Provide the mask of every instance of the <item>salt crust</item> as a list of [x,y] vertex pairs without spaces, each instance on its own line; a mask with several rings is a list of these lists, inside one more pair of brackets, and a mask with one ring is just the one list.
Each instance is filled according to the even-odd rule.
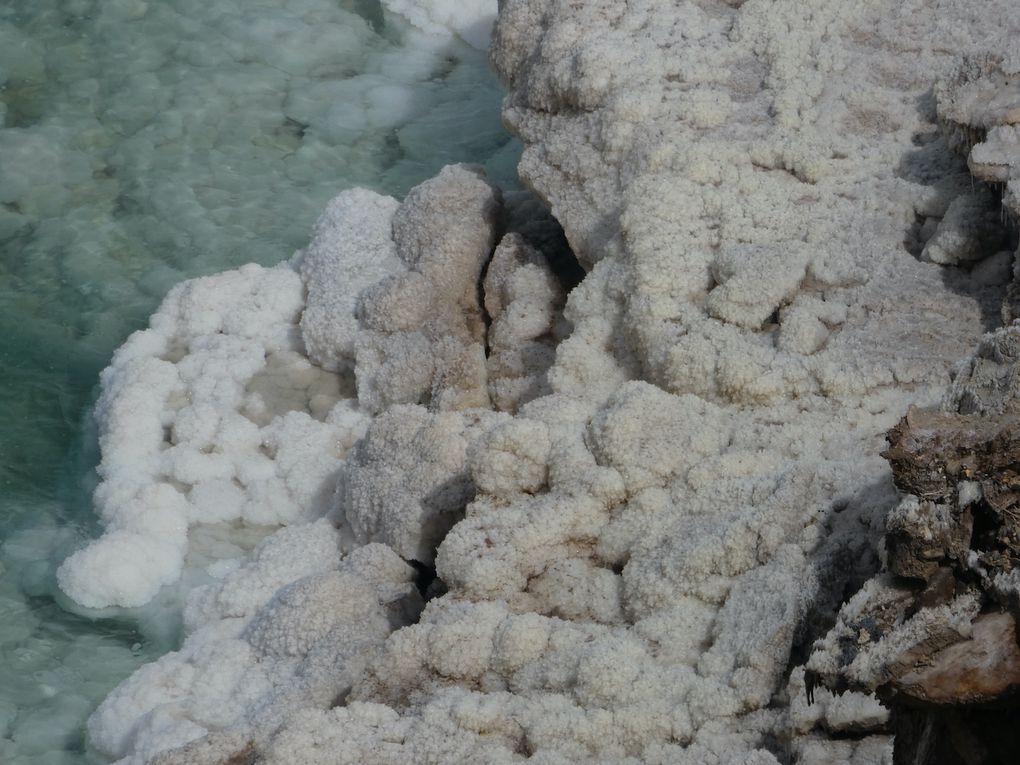
[[190,524],[240,522],[257,525],[277,525],[315,518],[326,511],[343,455],[363,433],[368,421],[343,394],[343,381],[311,364],[304,355],[298,325],[304,300],[300,276],[286,264],[268,270],[254,265],[185,283],[172,290],[145,330],[136,333],[119,349],[101,378],[102,394],[96,409],[102,455],[94,504],[106,530],[100,539],[70,557],[57,572],[61,588],[76,601],[89,607],[142,605],[179,577],[187,550],[187,532]]
[[[934,402],[951,366],[982,332],[982,312],[997,304],[1003,285],[916,257],[971,181],[936,126],[924,94],[962,55],[998,44],[1020,25],[1014,3],[977,8],[963,0],[943,4],[815,1],[806,15],[803,2],[704,3],[507,0],[495,31],[494,61],[511,88],[504,116],[527,143],[520,173],[551,205],[588,275],[566,302],[571,334],[557,346],[546,395],[518,403],[514,419],[480,414],[460,396],[434,396],[435,386],[412,382],[417,398],[372,404],[382,414],[348,458],[359,470],[350,485],[341,467],[336,515],[348,561],[364,553],[346,535],[414,550],[414,531],[388,529],[390,511],[428,530],[436,515],[464,512],[435,552],[436,567],[451,591],[393,632],[400,619],[348,638],[343,597],[373,613],[391,603],[398,576],[381,596],[374,579],[302,580],[285,588],[258,614],[238,623],[192,608],[191,640],[231,654],[241,676],[260,666],[252,651],[300,662],[330,650],[337,697],[302,692],[291,668],[274,677],[265,718],[255,709],[260,680],[223,695],[223,718],[201,717],[199,698],[219,680],[190,684],[183,672],[146,680],[146,667],[110,697],[152,694],[141,718],[128,703],[93,717],[92,738],[106,753],[136,763],[163,749],[159,763],[216,761],[251,746],[265,762],[775,763],[767,742],[808,763],[882,761],[889,741],[828,742],[823,730],[851,730],[881,718],[867,698],[807,715],[783,703],[792,648],[835,610],[845,588],[875,571],[882,516],[896,502],[879,437],[910,404]],[[380,333],[391,310],[396,326],[420,293],[408,287],[402,299],[354,308],[359,321]],[[415,219],[415,231],[471,230],[459,210],[439,203],[449,218]],[[336,601],[335,637],[307,611]],[[394,471],[413,467],[408,497],[394,491]],[[424,511],[438,484],[452,490],[434,513]],[[455,186],[470,200],[475,182],[464,174]],[[455,257],[477,278],[476,263],[457,247]],[[390,500],[370,508],[373,485]],[[480,228],[488,216],[482,203],[471,218]],[[374,402],[391,390],[374,379]],[[442,257],[427,270],[445,275]],[[443,248],[431,235],[426,252]]]
[[[473,167],[450,166],[411,192],[404,204],[365,190],[347,191],[332,201],[317,223],[309,247],[290,261],[268,270],[255,265],[179,284],[167,297],[145,331],[135,332],[119,350],[101,378],[102,394],[96,410],[102,455],[94,504],[105,527],[104,536],[68,558],[57,572],[61,588],[84,607],[139,606],[178,579],[184,566],[190,525],[220,523],[276,526],[319,518],[331,508],[344,458],[369,425],[369,414],[403,401],[432,403],[439,408],[488,407],[483,314],[476,285],[493,244],[501,204],[498,194]],[[400,423],[398,413],[380,420],[353,471],[342,498],[350,507],[349,527],[358,543],[376,540],[375,526],[387,529],[381,538],[407,557],[428,561],[450,522],[424,517],[462,509],[472,493],[452,491],[417,508],[422,491],[465,471],[465,447],[430,450],[468,425],[437,422],[437,432],[418,436],[425,461],[411,449],[411,435],[383,434],[387,422]],[[432,463],[411,488],[385,477]],[[398,470],[363,464],[390,453],[411,456]],[[366,517],[358,508],[379,506],[379,497],[387,497],[387,517]],[[390,501],[403,491],[406,509]],[[364,488],[361,473],[377,476]],[[393,488],[387,494],[378,483],[388,480]]]

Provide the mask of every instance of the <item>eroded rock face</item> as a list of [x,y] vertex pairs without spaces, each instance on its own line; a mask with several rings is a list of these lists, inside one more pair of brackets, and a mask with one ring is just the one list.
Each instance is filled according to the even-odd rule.
[[994,702],[1013,695],[1020,687],[1020,655],[1015,622],[1009,613],[988,613],[975,619],[970,638],[965,642],[957,643],[942,649],[932,656],[930,665],[917,667],[897,678],[894,685],[897,691],[919,701],[934,704],[974,704]]
[[889,434],[890,448],[884,453],[893,467],[898,488],[911,495],[887,520],[887,544],[890,570],[899,576],[930,581],[941,567],[950,566],[958,573],[983,571],[985,577],[1011,573],[1020,562],[1020,437],[1017,433],[1020,417],[1014,414],[991,418],[974,415],[945,414],[935,411],[913,410]]
[[815,645],[807,666],[808,687],[820,678],[831,690],[874,693],[893,711],[897,763],[1008,762],[1020,755],[1020,747],[1007,735],[991,748],[981,742],[1008,713],[1020,713],[1020,650],[1015,619],[1020,598],[1020,517],[1017,513],[1016,470],[1020,455],[1014,436],[1017,426],[1015,389],[1010,386],[999,390],[997,413],[974,414],[912,409],[888,435],[890,445],[885,454],[893,468],[897,487],[907,494],[886,520],[887,573],[871,580],[841,608],[835,627]]
[[[983,337],[972,357],[958,365],[940,409],[912,409],[887,435],[889,446],[885,453],[903,498],[886,519],[887,572],[873,579],[841,607],[835,628],[815,645],[807,665],[809,686],[819,679],[834,690],[875,693],[893,712],[896,764],[1006,763],[1020,758],[1020,740],[1006,721],[1020,713],[1020,653],[1016,621],[1020,599],[1020,475],[1020,445],[1014,436],[1020,414],[1017,379],[1017,326],[1006,326]],[[939,116],[954,148],[965,156],[975,177],[990,184],[971,193],[993,195],[1000,208],[1000,246],[1015,240],[1015,173],[1020,154],[1010,143],[1020,104],[1016,66],[994,56],[969,57],[935,89]],[[950,244],[962,228],[952,223],[952,204],[929,243]],[[1015,279],[1001,308],[1006,324],[1014,319]],[[989,259],[1012,260],[1006,252]]]

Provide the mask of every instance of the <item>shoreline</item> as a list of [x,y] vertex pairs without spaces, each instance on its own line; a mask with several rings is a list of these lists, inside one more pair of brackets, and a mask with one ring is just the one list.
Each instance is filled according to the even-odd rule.
[[[555,216],[535,221],[470,168],[452,165],[399,202],[363,191],[346,192],[329,205],[303,255],[274,269],[243,268],[177,287],[148,331],[132,338],[106,374],[104,460],[117,449],[117,425],[150,418],[150,472],[138,471],[138,449],[105,471],[112,527],[182,549],[193,510],[290,523],[188,598],[185,644],[124,682],[93,715],[89,736],[102,751],[127,763],[318,762],[892,762],[889,713],[863,687],[843,696],[812,689],[803,667],[848,598],[883,568],[885,519],[901,500],[883,451],[885,434],[913,406],[938,406],[956,365],[994,325],[1010,283],[1015,231],[997,218],[999,198],[971,178],[970,145],[963,154],[931,95],[970,57],[1006,43],[1020,16],[1000,2],[1005,25],[973,17],[964,1],[946,3],[939,17],[895,15],[891,3],[846,4],[819,0],[806,18],[798,2],[651,4],[625,12],[616,3],[502,2],[491,55],[510,91],[502,115],[525,145],[519,176]],[[564,264],[587,272],[576,286],[563,283]],[[983,90],[960,107],[969,113],[990,99]],[[836,688],[836,669],[811,669]],[[63,578],[88,583],[87,565]]]

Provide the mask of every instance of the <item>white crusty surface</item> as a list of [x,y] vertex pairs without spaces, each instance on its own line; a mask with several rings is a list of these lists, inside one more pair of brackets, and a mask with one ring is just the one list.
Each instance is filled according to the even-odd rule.
[[481,434],[505,417],[483,410],[431,413],[416,405],[400,405],[392,407],[374,420],[366,435],[352,450],[338,495],[340,513],[357,543],[381,542],[387,544],[405,559],[431,564],[437,547],[451,526],[462,517],[464,507],[474,497],[475,489],[468,467],[468,449]]
[[485,365],[485,327],[478,286],[482,271],[494,247],[501,204],[500,196],[479,170],[465,165],[448,165],[435,177],[412,189],[392,218],[392,237],[404,269],[363,292],[357,310],[362,329],[359,336],[355,364],[359,404],[375,414],[392,404],[421,403],[434,410],[489,407]]
[[[967,353],[997,311],[1008,275],[981,226],[968,225],[971,173],[938,124],[931,87],[966,55],[1007,48],[1020,29],[1020,11],[1013,2],[842,0],[642,1],[505,0],[494,34],[493,60],[510,87],[503,117],[526,143],[520,175],[551,207],[588,276],[570,294],[562,314],[571,334],[558,342],[539,397],[508,397],[488,384],[485,351],[513,352],[512,343],[546,342],[554,294],[542,279],[526,280],[525,294],[500,293],[518,266],[499,256],[480,303],[477,286],[497,234],[498,195],[466,168],[452,168],[414,191],[393,217],[393,240],[406,270],[361,293],[355,375],[360,408],[382,415],[358,451],[357,480],[341,484],[340,531],[410,550],[405,530],[431,516],[422,501],[450,489],[440,515],[464,514],[433,553],[448,594],[428,602],[418,621],[373,642],[340,675],[348,690],[337,705],[301,692],[255,745],[265,762],[777,763],[887,761],[889,741],[880,735],[830,743],[829,731],[865,731],[882,720],[872,703],[828,703],[817,715],[787,708],[792,652],[828,628],[844,594],[875,572],[882,518],[896,501],[881,438],[910,405],[936,402],[953,362]],[[259,632],[273,653],[304,645],[323,628],[294,618],[290,605],[320,601],[300,589],[285,589]],[[460,420],[494,404],[517,413],[485,421],[468,438]],[[973,270],[941,265],[924,248],[942,227],[944,261],[974,263]],[[504,328],[499,316],[519,302],[535,313]],[[881,650],[860,676],[883,672]],[[273,618],[294,626],[278,639]]]
[[301,277],[284,263],[268,270],[255,265],[182,283],[173,289],[150,321],[150,328],[132,334],[101,376],[102,393],[96,409],[102,455],[94,504],[105,528],[102,537],[64,561],[57,575],[62,589],[80,604],[91,607],[142,605],[181,575],[188,547],[188,528],[196,524],[244,522],[255,525],[277,525],[316,518],[329,508],[337,472],[348,449],[363,434],[367,421],[350,399],[343,380],[311,364],[304,354],[298,324],[304,304]]
[[[202,624],[188,634],[180,649],[139,670],[112,692],[89,720],[90,741],[101,753],[127,765],[140,765],[156,754],[194,743],[213,730],[235,742],[264,741],[285,721],[293,709],[327,705],[347,691],[373,645],[380,644],[392,630],[414,621],[421,607],[411,568],[386,546],[370,544],[341,559],[339,536],[325,520],[284,530],[265,540],[239,571],[244,578],[229,575],[192,593],[188,608],[206,610]],[[219,614],[208,613],[210,602],[219,606]],[[193,763],[190,756],[166,762]]]
[[392,239],[392,219],[399,205],[395,199],[360,188],[343,192],[332,200],[316,222],[309,245],[300,256],[299,270],[307,288],[307,303],[301,319],[302,338],[309,358],[318,365],[329,370],[353,369],[359,323],[355,315],[357,300],[362,291],[388,276],[404,270]]

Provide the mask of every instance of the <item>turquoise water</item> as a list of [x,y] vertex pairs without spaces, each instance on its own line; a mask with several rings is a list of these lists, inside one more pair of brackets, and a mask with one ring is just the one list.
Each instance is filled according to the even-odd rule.
[[166,290],[179,280],[251,262],[275,263],[302,246],[320,208],[340,189],[359,184],[398,196],[451,161],[481,161],[498,181],[510,182],[518,150],[499,122],[500,91],[483,54],[459,42],[425,43],[367,0],[7,0],[0,4],[0,691],[0,761],[7,763],[93,763],[83,732],[84,720],[102,697],[136,667],[175,646],[177,618],[168,600],[135,612],[76,615],[55,589],[54,570],[68,551],[95,532],[89,501],[97,455],[88,415],[99,371],[126,335],[143,324]]

